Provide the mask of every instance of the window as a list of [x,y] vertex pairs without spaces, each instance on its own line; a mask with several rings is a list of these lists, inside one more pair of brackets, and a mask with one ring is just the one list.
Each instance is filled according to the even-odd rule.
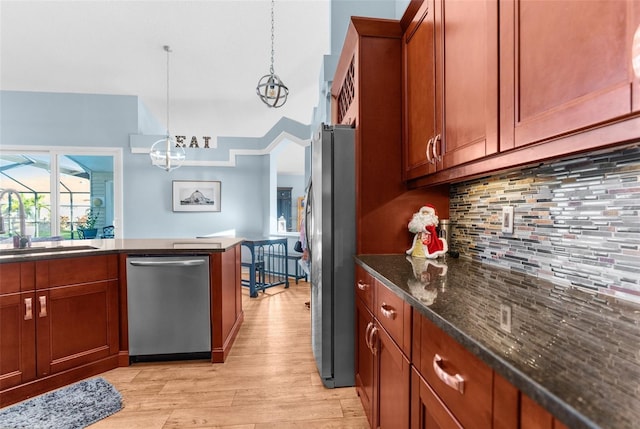
[[[54,150],[22,148],[3,149],[0,153],[0,189],[13,189],[19,193],[24,205],[26,221],[26,235],[30,235],[34,240],[57,239],[73,239],[84,238],[83,229],[87,227],[87,220],[90,213],[95,216],[95,227],[99,234],[105,226],[115,225],[120,217],[122,196],[114,190],[120,189],[122,157],[121,149],[105,149],[59,148]],[[4,222],[5,233],[0,238],[4,240],[19,233],[20,220],[18,199],[11,193],[0,199],[0,208]]]
[[[278,232],[289,232],[293,231],[292,212],[292,187],[277,187],[277,198]],[[281,222],[285,223],[281,226]]]

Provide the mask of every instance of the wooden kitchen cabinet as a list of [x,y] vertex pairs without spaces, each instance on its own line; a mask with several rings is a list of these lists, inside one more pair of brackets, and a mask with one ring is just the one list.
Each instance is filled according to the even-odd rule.
[[520,396],[520,429],[568,429],[568,427],[556,419],[543,408],[527,396],[521,393]]
[[[118,268],[116,255],[94,256],[45,260],[12,264],[0,264],[3,285],[2,304],[2,340],[0,344],[2,351],[2,397],[0,407],[22,399],[116,367],[119,348],[118,331],[119,327],[118,304]],[[20,267],[20,285],[33,290],[11,294],[4,294],[5,273],[9,273],[11,278],[16,278],[16,267]],[[13,329],[13,336],[6,333]]]
[[211,360],[215,363],[222,363],[226,360],[244,319],[244,315],[242,307],[241,268],[241,243],[228,249],[224,252],[217,252],[209,254],[210,265],[211,314],[212,350]]
[[355,380],[356,390],[360,398],[366,415],[371,427],[375,427],[373,418],[374,390],[374,356],[370,348],[370,335],[375,323],[374,317],[370,311],[373,307],[374,289],[374,285],[373,278],[360,266],[356,264],[355,269],[356,312],[355,325]]
[[377,408],[376,419],[378,428],[385,429],[409,428],[410,390],[410,364],[408,359],[401,350],[391,338],[385,329],[379,324],[373,329],[371,344],[377,358],[377,368],[375,388],[377,395],[375,404]]
[[[640,3],[636,1],[592,1],[586,2],[564,1],[543,2],[527,0],[502,0],[500,4],[500,55],[501,151],[512,149],[596,127],[640,111],[638,80],[634,78],[631,66],[631,45],[634,32],[640,21]],[[598,147],[607,141],[586,132],[579,146],[573,146],[573,142],[558,142],[566,153]],[[608,140],[614,142],[639,137],[637,126],[629,128],[614,127]]]
[[403,36],[403,89],[404,101],[403,105],[404,121],[403,143],[404,149],[403,158],[404,170],[407,180],[426,174],[435,172],[436,166],[432,157],[433,140],[440,127],[436,125],[436,41],[434,0],[425,0],[416,14]]
[[34,269],[34,263],[13,263],[0,265],[0,391],[28,382],[36,377],[35,320],[33,316],[35,296]]
[[562,423],[473,355],[424,316],[414,312],[413,324],[414,328],[412,361],[413,365],[411,388],[411,429],[491,428],[498,429],[568,429]]
[[427,201],[434,205],[442,217],[448,216],[449,191],[447,186],[425,190],[408,190],[403,177],[402,158],[402,28],[398,20],[352,17],[338,63],[331,88],[332,102],[332,123],[337,124],[350,124],[355,130],[356,224],[356,254],[400,253],[405,251],[410,245],[410,238],[407,232],[407,224],[413,213]]
[[36,324],[38,357],[37,362],[38,376],[46,376],[113,356],[117,356],[119,350],[118,331],[119,326],[118,309],[118,276],[117,255],[99,255],[36,262],[36,297],[37,311]]
[[[404,91],[404,172],[409,188],[446,184],[586,152],[617,147],[636,141],[640,134],[640,79],[634,76],[631,64],[631,45],[636,28],[640,25],[640,3],[636,1],[591,1],[586,3],[573,1],[493,0],[471,1],[449,0],[412,1],[403,19]],[[415,90],[433,97],[435,131],[431,134],[431,111],[420,106]],[[422,32],[430,36],[422,36],[423,52],[412,46]],[[427,53],[421,61],[415,61],[416,52]],[[421,85],[415,75],[421,67],[423,71]],[[431,165],[419,157],[430,153]],[[434,90],[425,91],[419,86],[433,85]],[[428,11],[432,3],[434,14],[431,18]],[[434,54],[433,64],[425,58]]]
[[374,402],[374,356],[369,347],[369,339],[370,333],[374,326],[374,320],[372,315],[361,299],[356,298],[356,339],[355,346],[355,382],[357,394],[360,398],[366,416],[371,427],[375,427],[373,418]]
[[[386,287],[373,278],[360,267],[356,266],[356,372],[356,388],[371,427],[376,428],[409,428],[410,388],[410,361],[396,341],[397,337],[401,345],[406,338],[410,338],[411,322],[410,317],[401,316],[387,320],[409,326],[398,327],[394,324],[390,325],[393,331],[401,335],[393,337],[374,314],[378,314],[377,309],[383,308],[392,313],[396,311],[393,307],[376,304],[372,307],[367,305],[365,301],[368,291],[372,291],[374,304],[381,292],[390,292]],[[403,310],[402,300],[396,296],[400,301]]]
[[446,406],[438,397],[425,380],[420,375],[414,367],[412,370],[411,391],[411,429],[463,429],[460,424],[451,413]]
[[498,4],[495,0],[474,1],[446,0],[425,0],[406,28],[403,35],[404,95],[404,177],[409,180],[472,161],[498,152]]
[[494,372],[493,383],[493,429],[511,429],[515,428],[524,429],[568,429],[568,427],[555,418],[546,410],[498,374]]
[[[470,353],[461,345],[425,317],[414,311],[414,350],[418,349],[412,357],[412,362],[429,387],[445,407],[447,412],[462,426],[469,429],[476,428],[480,429],[492,427],[493,383],[493,371],[481,361]],[[438,415],[445,412],[438,411]]]

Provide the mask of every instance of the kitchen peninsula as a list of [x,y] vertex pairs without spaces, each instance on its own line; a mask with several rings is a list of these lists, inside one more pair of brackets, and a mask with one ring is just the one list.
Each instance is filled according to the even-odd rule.
[[211,361],[222,364],[227,356],[243,320],[240,270],[242,238],[221,238],[211,239],[124,239],[70,240],[33,243],[31,248],[17,249],[0,245],[0,346],[2,363],[0,377],[0,407],[5,406],[70,383],[117,367],[129,365],[127,310],[127,278],[126,261],[128,256],[209,255],[209,275],[211,322]]

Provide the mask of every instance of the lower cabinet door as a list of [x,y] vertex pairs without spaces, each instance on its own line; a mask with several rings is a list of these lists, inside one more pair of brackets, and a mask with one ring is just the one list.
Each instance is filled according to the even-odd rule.
[[413,367],[411,378],[411,429],[462,429],[462,427],[422,377],[418,373]]
[[520,408],[520,429],[567,429],[569,428],[557,420],[548,412],[525,394],[521,393],[520,399],[521,403]]
[[392,429],[409,428],[410,384],[410,363],[400,349],[381,326],[377,325],[372,342],[376,352],[378,365],[377,380],[377,399],[376,397],[378,427],[382,429]]
[[374,359],[374,355],[369,347],[369,341],[368,337],[374,327],[373,317],[361,299],[356,298],[356,345],[355,356],[356,362],[355,375],[356,389],[361,401],[371,427],[374,427],[373,416]]
[[37,370],[39,376],[45,376],[102,359],[118,353],[118,280],[108,280],[99,282],[54,288],[36,292],[37,348],[38,346]]
[[[0,391],[35,379],[35,358],[36,360],[35,345],[34,297],[34,292],[19,293],[0,295]],[[0,401],[0,409],[4,403]]]

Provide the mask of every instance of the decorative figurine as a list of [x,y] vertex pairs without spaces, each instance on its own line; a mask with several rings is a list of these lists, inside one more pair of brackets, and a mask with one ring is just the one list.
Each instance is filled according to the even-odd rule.
[[406,254],[413,257],[433,259],[445,255],[448,250],[448,245],[446,239],[439,238],[436,228],[439,222],[435,208],[431,204],[427,204],[420,208],[419,212],[413,214],[412,218],[408,225],[409,231],[415,234],[413,240],[412,247],[406,251]]

